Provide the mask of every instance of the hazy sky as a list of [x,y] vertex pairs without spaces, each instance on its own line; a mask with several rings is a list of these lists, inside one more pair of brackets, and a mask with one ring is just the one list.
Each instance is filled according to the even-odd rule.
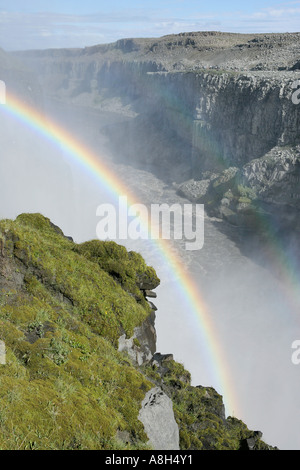
[[215,0],[208,1],[194,0],[145,0],[141,1],[125,0],[98,1],[94,0],[4,0],[0,0],[0,47],[7,50],[56,47],[82,47],[102,43],[112,42],[123,37],[156,37],[171,33],[177,33],[185,31],[211,30],[237,32],[291,32],[299,30],[300,18],[300,1],[255,0],[250,2]]

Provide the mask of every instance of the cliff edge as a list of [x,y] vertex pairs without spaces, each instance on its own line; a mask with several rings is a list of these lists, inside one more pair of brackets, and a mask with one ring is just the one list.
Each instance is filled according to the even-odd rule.
[[142,257],[113,242],[90,241],[78,245],[47,218],[39,214],[22,214],[15,220],[0,220],[0,341],[5,348],[5,359],[0,366],[0,401],[1,427],[0,446],[3,450],[44,449],[61,450],[84,449],[132,449],[205,449],[210,450],[273,449],[261,440],[262,433],[250,431],[244,423],[233,417],[226,418],[222,397],[212,388],[190,386],[190,373],[170,355],[156,353],[155,308],[147,299],[155,297],[154,290],[160,282],[153,268],[146,265]]

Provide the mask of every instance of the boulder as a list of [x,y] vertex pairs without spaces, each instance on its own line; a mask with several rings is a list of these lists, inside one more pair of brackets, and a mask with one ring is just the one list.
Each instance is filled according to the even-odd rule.
[[211,181],[208,179],[201,180],[199,181],[195,181],[193,179],[183,183],[178,187],[177,191],[178,195],[179,195],[186,198],[192,202],[200,202],[204,199],[207,194]]
[[262,438],[263,434],[259,431],[254,431],[253,436],[252,436],[245,441],[242,445],[245,450],[256,450],[256,444],[258,440]]
[[142,403],[139,415],[139,420],[143,423],[145,431],[149,439],[148,444],[152,446],[154,450],[179,450],[179,429],[174,416],[172,400],[158,387],[156,387],[148,391]]

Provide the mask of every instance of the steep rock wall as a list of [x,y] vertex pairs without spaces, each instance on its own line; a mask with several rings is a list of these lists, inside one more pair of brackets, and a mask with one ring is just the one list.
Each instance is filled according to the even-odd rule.
[[276,146],[294,145],[299,143],[300,107],[292,102],[293,84],[298,77],[298,72],[278,71],[258,71],[194,70],[174,71],[166,70],[160,62],[143,57],[138,60],[127,58],[130,51],[125,43],[116,48],[119,56],[100,53],[101,49],[37,53],[25,58],[31,69],[38,70],[40,81],[46,91],[61,99],[76,103],[81,96],[80,103],[104,109],[110,101],[118,97],[123,106],[131,107],[131,118],[117,128],[111,127],[111,140],[116,152],[135,162],[154,164],[166,169],[172,164],[179,166],[178,177],[182,172],[182,164],[196,176],[206,169],[223,169],[229,166],[242,166],[255,158],[259,158]]
[[[261,229],[260,219],[266,216],[274,220],[279,228],[296,227],[300,197],[297,185],[297,166],[300,162],[296,149],[300,142],[300,107],[292,97],[300,75],[297,69],[286,68],[280,71],[279,63],[283,56],[276,56],[277,70],[260,70],[259,66],[236,70],[232,68],[196,68],[168,66],[151,52],[152,46],[137,56],[140,45],[135,41],[127,40],[114,45],[102,46],[80,50],[58,50],[34,52],[19,56],[31,71],[36,71],[41,87],[46,95],[73,106],[79,106],[116,116],[116,120],[110,119],[105,126],[99,122],[98,131],[105,136],[116,162],[127,163],[154,173],[167,182],[180,184],[179,193],[194,202],[204,203],[209,214],[226,219],[229,223]],[[236,46],[231,50],[242,57],[254,48]],[[127,338],[122,347],[132,349]],[[251,42],[251,46],[262,43],[260,37],[258,42]],[[176,50],[168,49],[167,57]],[[267,48],[270,57],[272,48]],[[216,56],[221,57],[218,50]]]

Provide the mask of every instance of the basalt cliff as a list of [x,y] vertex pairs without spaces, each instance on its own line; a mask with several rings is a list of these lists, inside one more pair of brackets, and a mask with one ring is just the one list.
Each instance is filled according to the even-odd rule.
[[98,130],[107,135],[114,154],[134,165],[151,169],[177,188],[180,194],[195,202],[204,203],[209,214],[228,220],[232,224],[258,228],[263,217],[275,219],[278,229],[298,229],[299,194],[300,94],[300,33],[288,34],[236,34],[212,32],[193,32],[153,39],[124,39],[112,44],[81,49],[38,51],[15,54],[31,70],[35,71],[46,93],[62,103],[69,103],[120,115],[119,121]]

